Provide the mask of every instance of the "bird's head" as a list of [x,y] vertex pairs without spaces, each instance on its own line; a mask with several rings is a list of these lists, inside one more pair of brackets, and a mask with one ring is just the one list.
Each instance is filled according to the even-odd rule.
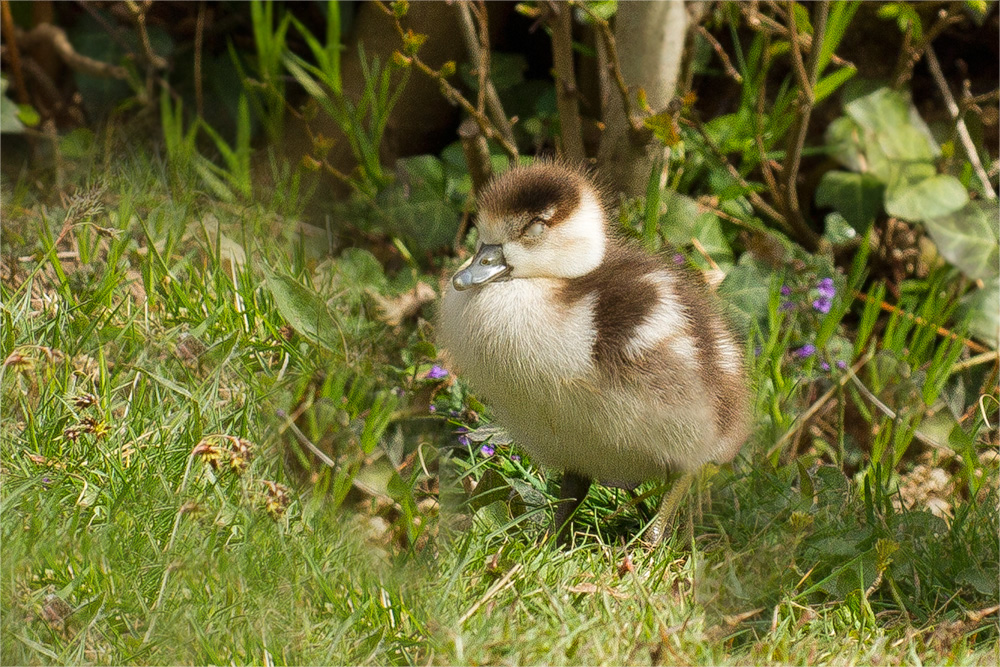
[[463,290],[498,280],[545,278],[577,278],[594,270],[602,261],[607,243],[606,221],[598,190],[584,175],[566,166],[551,162],[538,162],[529,166],[516,167],[493,179],[480,196],[478,219],[479,245],[475,257],[453,277],[455,289]]

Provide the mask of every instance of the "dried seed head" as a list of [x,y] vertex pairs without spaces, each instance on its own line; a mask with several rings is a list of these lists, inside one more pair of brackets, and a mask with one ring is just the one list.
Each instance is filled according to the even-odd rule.
[[268,480],[260,480],[267,487],[265,493],[265,509],[272,518],[276,520],[282,516],[290,503],[289,490],[285,485]]
[[98,397],[92,393],[85,393],[74,399],[73,404],[79,409],[83,409],[94,405],[98,403]]

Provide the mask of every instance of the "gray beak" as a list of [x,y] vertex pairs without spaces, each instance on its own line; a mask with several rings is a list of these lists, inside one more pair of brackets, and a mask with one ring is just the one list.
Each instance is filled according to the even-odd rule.
[[465,268],[456,273],[452,280],[454,288],[460,291],[471,287],[485,284],[507,275],[512,269],[506,263],[501,245],[496,244],[492,245],[482,245],[470,264]]

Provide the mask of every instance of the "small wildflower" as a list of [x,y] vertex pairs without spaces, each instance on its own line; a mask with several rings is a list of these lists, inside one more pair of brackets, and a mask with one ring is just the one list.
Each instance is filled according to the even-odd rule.
[[435,413],[437,409],[435,405],[431,404],[428,409],[431,414]]
[[457,417],[460,415],[460,411],[456,410],[449,410],[449,416],[455,418],[453,417]]
[[837,360],[836,365],[839,369],[843,370],[847,368],[847,362],[843,360]]
[[680,265],[684,263],[685,261],[684,255],[683,255],[679,253],[675,253],[673,256],[673,260],[675,264]]
[[29,353],[31,352],[15,350],[8,357],[4,362],[3,366],[10,367],[15,371],[26,372],[31,370],[35,365],[36,359]]
[[803,359],[812,356],[816,351],[815,346],[811,344],[807,344],[796,350],[794,354],[798,357]]
[[402,398],[405,394],[405,390],[400,387],[395,387],[392,389],[392,393],[398,398]]
[[820,363],[820,366],[823,371],[829,371],[831,367],[830,368],[830,364],[824,361]]
[[265,509],[272,518],[276,520],[282,516],[290,503],[290,498],[288,494],[289,489],[285,485],[275,482],[267,480],[260,480],[267,488],[265,495]]
[[817,286],[817,291],[819,292],[820,296],[826,299],[832,299],[836,294],[836,289],[832,278],[823,278]]
[[786,285],[782,285],[780,289],[780,291],[781,295],[785,296],[789,296],[790,295],[792,291],[790,287]]
[[98,400],[97,396],[91,393],[85,393],[74,399],[74,406],[81,409],[97,404]]
[[50,479],[47,475],[41,479],[41,483],[45,486],[47,487],[51,482],[51,477]]
[[832,306],[832,302],[830,298],[824,297],[820,297],[812,302],[812,305],[815,310],[821,313],[825,314],[829,312]]
[[781,303],[780,310],[783,311],[790,311],[795,309],[795,303],[788,301],[786,301]]
[[192,455],[199,456],[214,469],[218,469],[219,463],[223,455],[223,451],[218,445],[211,442],[206,439],[202,439],[192,451]]
[[480,454],[485,457],[492,457],[495,453],[495,448],[488,443],[484,443],[480,449]]
[[755,356],[760,356],[763,350],[761,345],[756,345],[754,350]]
[[470,445],[470,440],[468,436],[463,434],[458,436],[458,440],[459,444],[466,447]]
[[448,376],[450,374],[447,370],[436,364],[428,371],[426,378],[431,379],[441,379]]
[[248,466],[253,457],[253,443],[243,438],[230,438],[230,466],[232,470],[238,474],[243,472]]
[[84,431],[85,430],[78,426],[67,427],[63,432],[63,436],[71,442],[76,442]]
[[521,456],[517,454],[511,454],[510,457],[511,461],[518,462],[522,460]]

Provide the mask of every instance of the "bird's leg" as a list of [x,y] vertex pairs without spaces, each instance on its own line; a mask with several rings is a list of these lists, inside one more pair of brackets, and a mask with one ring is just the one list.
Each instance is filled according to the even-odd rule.
[[571,532],[570,528],[571,518],[585,498],[593,481],[588,477],[567,471],[563,475],[560,487],[560,497],[555,511],[554,522],[554,528],[557,538],[557,542],[561,547],[568,543]]
[[668,493],[664,494],[655,517],[644,533],[644,540],[652,546],[656,546],[662,539],[672,524],[678,508],[682,499],[690,487],[697,473],[691,472],[684,472],[676,481]]

